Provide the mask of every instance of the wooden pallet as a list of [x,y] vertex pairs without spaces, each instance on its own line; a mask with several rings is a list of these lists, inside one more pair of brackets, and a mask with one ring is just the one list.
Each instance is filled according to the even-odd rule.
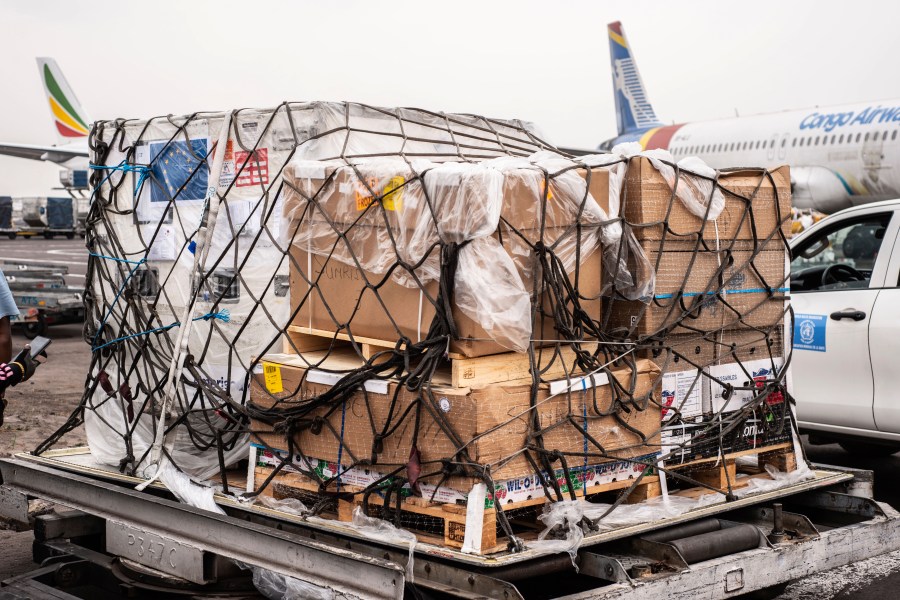
[[[440,369],[435,382],[457,388],[480,387],[495,383],[503,383],[521,380],[531,380],[531,368],[529,356],[525,353],[508,352],[499,354],[477,357],[466,357],[457,353],[449,353],[447,365]],[[289,326],[283,348],[284,354],[292,354],[336,350],[349,350],[358,357],[368,360],[378,353],[396,347],[396,342],[355,336],[327,331],[298,326]],[[544,380],[565,378],[574,363],[575,353],[571,347],[563,346],[558,357],[553,358],[554,348],[550,347],[539,354],[541,368],[549,366],[541,375]],[[588,348],[595,342],[582,342]]]
[[[420,541],[458,549],[463,547],[467,525],[478,538],[474,545],[484,555],[506,550],[506,542],[498,525],[496,511],[492,506],[476,513],[481,515],[481,521],[473,526],[464,504],[447,504],[432,502],[423,497],[404,497],[401,503],[401,526],[415,533]],[[278,475],[261,493],[277,499],[296,498],[307,503],[321,497],[317,482],[299,473],[284,473]],[[544,526],[535,518],[541,513],[540,508],[549,501],[543,495],[525,501],[502,503],[504,512],[525,539],[534,539]],[[351,521],[355,509],[363,504],[362,489],[342,484],[343,497],[334,496],[334,502],[329,513],[340,521]],[[637,503],[661,494],[658,476],[645,477],[628,496],[625,503]],[[600,493],[613,492],[628,488],[634,483],[633,478],[590,487],[587,491],[588,498]],[[270,468],[257,466],[255,470],[256,481],[263,482],[271,472]],[[382,497],[373,493],[368,498],[369,508],[381,509],[383,502]],[[576,490],[576,496],[584,497],[585,489]],[[396,508],[393,500],[390,508]]]
[[[702,484],[713,488],[723,493],[727,493],[729,489],[739,488],[747,485],[747,479],[737,480],[738,466],[736,459],[747,456],[758,456],[758,471],[764,471],[765,465],[770,464],[781,471],[792,471],[798,468],[791,441],[765,447],[746,450],[727,454],[723,457],[713,457],[696,460],[682,464],[667,467],[679,471],[685,471],[684,475]],[[700,495],[709,492],[708,488],[696,488]]]

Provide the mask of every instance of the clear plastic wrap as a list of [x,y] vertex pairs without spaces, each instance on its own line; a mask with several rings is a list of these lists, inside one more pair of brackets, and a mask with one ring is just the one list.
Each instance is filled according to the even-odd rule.
[[460,250],[458,268],[455,281],[455,302],[460,310],[483,327],[498,344],[515,351],[522,352],[527,350],[532,334],[530,297],[512,260],[497,240],[492,237],[479,237]]
[[[539,517],[546,527],[539,535],[538,541],[529,543],[527,547],[550,553],[568,552],[577,570],[576,560],[577,552],[584,539],[583,520],[588,518],[599,531],[607,531],[635,525],[651,523],[675,517],[708,505],[721,502],[723,497],[720,493],[711,492],[694,498],[675,495],[661,496],[633,504],[622,504],[614,508],[611,504],[585,502],[581,499],[561,501],[548,504],[544,514]],[[733,493],[739,498],[783,488],[813,477],[814,473],[805,462],[794,471],[787,473],[779,471],[770,465],[764,467],[770,478],[757,478],[740,475],[741,485],[736,486]]]
[[[716,172],[698,157],[692,156],[686,157],[677,162],[669,151],[661,149],[643,150],[638,142],[629,142],[615,146],[611,152],[626,158],[634,156],[643,156],[649,159],[654,168],[659,172],[674,191],[677,197],[691,213],[698,217],[708,220],[716,220],[724,209],[725,201],[723,194],[715,185]],[[676,170],[670,164],[677,164],[680,172],[676,174]]]
[[398,528],[391,523],[382,519],[366,516],[360,506],[354,508],[351,523],[354,529],[366,537],[372,539],[397,544],[406,544],[409,548],[409,555],[406,567],[406,580],[411,584],[414,580],[414,552],[417,541],[416,536],[411,532]]
[[[600,238],[618,230],[614,241],[617,249],[621,230],[602,226],[610,219],[590,193],[581,164],[550,152],[538,152],[528,158],[503,157],[480,163],[434,163],[379,158],[346,166],[303,159],[287,165],[284,178],[288,189],[285,205],[285,221],[292,223],[292,243],[303,251],[360,268],[369,285],[376,285],[389,270],[396,283],[415,289],[440,279],[440,243],[462,245],[455,275],[456,307],[484,329],[491,339],[505,348],[524,352],[532,336],[530,294],[533,285],[535,248],[543,245],[550,249],[568,274],[574,271],[577,261],[584,263],[600,246]],[[634,285],[630,272],[621,272],[623,288]],[[621,269],[629,269],[627,259],[618,258]]]
[[336,596],[334,591],[317,585],[261,568],[252,568],[252,579],[254,587],[269,600],[334,600]]

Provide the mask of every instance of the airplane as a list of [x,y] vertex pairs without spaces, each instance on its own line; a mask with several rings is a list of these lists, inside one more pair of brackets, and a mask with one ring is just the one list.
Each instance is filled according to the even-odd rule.
[[58,145],[31,145],[0,142],[0,155],[4,155],[28,159],[53,162],[64,168],[60,173],[60,181],[66,189],[83,189],[88,187],[88,172],[89,156],[88,139],[91,121],[82,107],[54,59],[43,57],[37,57],[37,64],[57,134]]
[[772,167],[788,164],[791,168],[793,206],[800,209],[812,209],[829,214],[848,207],[900,196],[900,99],[780,112],[670,125],[666,125],[659,120],[650,102],[621,22],[608,24],[608,30],[618,130],[618,135],[600,144],[597,149],[607,152],[622,142],[639,142],[644,150],[659,148],[669,150],[677,161],[688,156],[697,156],[714,168],[743,166]]

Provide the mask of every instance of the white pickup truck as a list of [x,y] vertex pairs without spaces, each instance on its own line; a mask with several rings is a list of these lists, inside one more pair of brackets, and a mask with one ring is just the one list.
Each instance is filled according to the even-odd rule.
[[811,444],[837,442],[848,452],[872,455],[888,455],[900,450],[900,242],[900,199],[849,208],[825,219],[792,239],[791,301],[795,315],[794,328],[793,381],[800,429],[810,434]]

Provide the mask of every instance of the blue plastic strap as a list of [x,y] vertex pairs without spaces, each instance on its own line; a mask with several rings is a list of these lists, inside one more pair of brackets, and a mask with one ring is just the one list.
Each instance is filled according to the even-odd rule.
[[[731,290],[725,289],[719,291],[691,292],[685,292],[680,295],[684,297],[693,297],[703,295],[709,295],[711,296],[720,294],[729,295],[735,294],[762,293],[774,292],[783,293],[789,292],[791,288],[750,288],[746,289]],[[667,293],[665,294],[658,294],[653,297],[656,299],[669,299],[675,297],[677,293]]]
[[126,173],[131,172],[135,172],[139,173],[137,184],[134,190],[140,190],[143,183],[151,171],[150,167],[146,165],[129,164],[124,160],[115,166],[90,164],[89,168],[93,170],[103,170],[111,172],[94,188],[95,191],[107,181],[113,172],[118,171]]
[[[165,331],[181,325],[180,321],[168,325],[120,337],[99,346],[93,348],[92,351],[95,352],[118,342],[137,337]],[[226,322],[230,322],[230,315],[229,310],[225,309],[219,312],[209,313],[193,318],[192,321],[217,319]]]
[[343,445],[344,445],[345,422],[346,412],[346,397],[342,402],[342,407],[341,424],[339,445],[337,459],[337,468],[336,491],[340,491],[342,467],[341,465]]

